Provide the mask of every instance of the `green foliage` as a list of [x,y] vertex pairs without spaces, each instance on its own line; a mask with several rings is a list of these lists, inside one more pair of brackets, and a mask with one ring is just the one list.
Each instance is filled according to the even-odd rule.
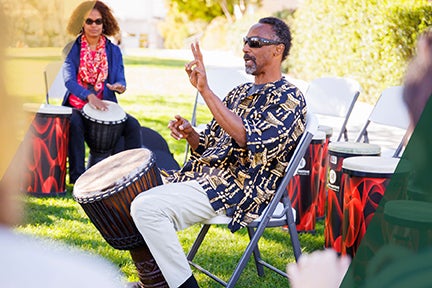
[[201,39],[202,46],[206,49],[225,50],[229,50],[236,53],[240,54],[242,53],[243,43],[242,39],[247,33],[251,25],[255,24],[259,18],[266,16],[257,11],[254,15],[245,15],[240,19],[236,20],[235,23],[231,23],[224,18],[220,17],[215,19],[207,26],[205,31]]
[[[223,14],[222,8],[218,2],[219,1],[205,0],[186,1],[182,0],[170,0],[178,5],[178,11],[187,15],[188,19],[191,21],[199,20],[203,20],[209,23],[213,19]],[[232,5],[230,5],[231,9],[232,11]]]
[[359,99],[374,104],[381,91],[389,86],[401,84],[406,65],[412,54],[417,36],[427,27],[432,25],[432,5],[426,1],[395,0],[391,1],[347,0],[342,1],[332,0],[315,1],[306,0],[295,13],[295,20],[292,27],[293,33],[293,45],[289,59],[284,68],[296,77],[309,81],[315,78],[330,75],[351,77],[359,81],[363,89]]
[[[205,43],[205,48],[212,49],[230,49],[234,51],[241,51],[241,47],[237,49],[241,44],[241,38],[250,26],[251,24],[256,22],[261,12],[256,8],[260,6],[262,0],[232,0],[220,1],[202,0],[196,1],[170,0],[168,14],[160,25],[160,30],[165,40],[164,44],[165,48],[174,49],[187,47],[189,43],[197,38],[204,39],[201,43]],[[253,5],[255,11],[253,15],[249,15],[247,11]]]
[[63,12],[70,8],[69,6],[77,4],[79,0],[71,0],[67,1],[57,0],[22,0],[18,1],[10,0],[0,0],[0,5],[4,12],[10,32],[7,45],[13,47],[20,47],[24,46],[33,47],[43,47],[62,46],[67,43],[68,37],[66,33],[66,18]]
[[205,28],[206,22],[202,20],[190,21],[187,14],[180,11],[177,2],[171,2],[169,9],[164,21],[159,25],[160,32],[164,39],[164,47],[168,49],[179,49],[187,47],[187,39],[201,33]]

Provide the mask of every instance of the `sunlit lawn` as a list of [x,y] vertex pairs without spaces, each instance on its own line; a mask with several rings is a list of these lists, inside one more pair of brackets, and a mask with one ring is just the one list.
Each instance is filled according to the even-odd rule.
[[[68,192],[66,196],[39,198],[31,196],[24,197],[27,208],[27,215],[23,224],[18,227],[19,231],[64,242],[68,244],[102,256],[117,265],[129,282],[138,280],[136,271],[128,251],[122,251],[114,249],[105,241],[86,215],[78,203],[71,197],[73,186],[67,185]],[[195,93],[185,94],[176,93],[179,83],[169,80],[170,73],[180,73],[183,69],[184,62],[180,60],[132,57],[125,57],[126,68],[133,66],[142,66],[148,69],[168,69],[166,85],[172,85],[172,92],[166,95],[154,94],[135,94],[120,98],[120,103],[124,110],[133,115],[139,120],[142,126],[149,127],[157,131],[166,139],[175,158],[181,166],[184,160],[185,142],[172,139],[167,128],[168,121],[177,113],[189,118],[192,112]],[[220,277],[227,279],[234,268],[235,263],[246,245],[248,238],[244,230],[233,234],[223,227],[218,227],[210,230],[208,240],[213,244],[204,246],[196,258],[197,262],[210,269],[217,272]],[[42,102],[45,98],[41,74],[47,62],[61,59],[51,51],[48,56],[38,51],[38,53],[20,54],[20,58],[11,58],[6,67],[15,73],[21,73],[19,78],[14,74],[11,81],[15,93],[24,97],[26,101]],[[294,261],[289,234],[281,229],[273,228],[265,232],[264,236],[260,242],[260,248],[264,258],[271,259],[275,266],[284,269],[287,263]],[[274,273],[268,271],[263,279],[257,276],[253,262],[251,260],[236,287],[288,287],[288,280]],[[323,221],[317,223],[316,234],[305,234],[299,235],[303,251],[308,252],[322,248],[324,243],[323,230]],[[179,238],[187,252],[199,230],[198,225],[179,232]],[[198,272],[194,273],[202,287],[219,287],[221,286]],[[201,123],[210,120],[210,115],[205,107],[199,106],[198,118]],[[151,85],[151,79],[143,79],[143,85]],[[33,71],[30,76],[22,75],[26,71]]]

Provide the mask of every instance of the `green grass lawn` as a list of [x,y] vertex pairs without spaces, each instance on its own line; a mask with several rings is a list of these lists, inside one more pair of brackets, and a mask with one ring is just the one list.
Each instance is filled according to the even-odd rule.
[[[24,221],[17,229],[18,231],[63,242],[89,252],[100,255],[117,265],[128,281],[137,281],[137,273],[128,251],[115,250],[105,241],[86,215],[81,207],[72,197],[72,186],[68,185],[66,196],[39,198],[26,195],[25,200],[27,214]],[[159,132],[166,140],[175,158],[181,165],[184,161],[185,141],[177,141],[170,137],[167,127],[168,121],[177,113],[189,118],[192,113],[195,94],[178,94],[178,85],[188,84],[169,81],[170,73],[182,73],[184,62],[176,59],[165,59],[130,57],[125,57],[126,69],[131,66],[142,66],[148,69],[167,69],[167,84],[172,86],[172,91],[166,95],[154,94],[135,94],[119,98],[119,102],[125,111],[135,116],[143,126],[149,127]],[[236,261],[247,244],[248,240],[246,231],[240,231],[233,234],[223,227],[215,227],[210,230],[207,240],[196,258],[197,262],[214,271],[222,278],[227,279],[234,268]],[[289,234],[281,229],[273,228],[266,231],[260,243],[260,248],[265,259],[271,259],[274,265],[284,270],[287,263],[294,262],[294,258],[291,247]],[[251,261],[243,273],[236,287],[289,287],[288,280],[272,272],[267,272],[263,279],[257,276],[253,261]],[[50,54],[46,56],[38,51],[30,56],[21,55],[9,58],[8,67],[15,73],[23,73],[29,69],[34,69],[38,71],[32,74],[38,74],[47,62],[60,59]],[[41,101],[45,98],[40,76],[36,77],[21,75],[21,81],[35,82],[14,87],[15,94],[21,95],[27,101]],[[301,234],[300,239],[303,252],[310,252],[322,248],[324,244],[323,232],[324,228],[323,221],[318,221],[316,228],[317,234]],[[180,241],[187,252],[199,230],[199,224],[178,233]],[[202,287],[221,287],[217,283],[196,271],[195,275]],[[202,105],[198,107],[198,122],[207,122],[210,118],[210,112]],[[143,85],[151,85],[151,79],[143,79]],[[12,84],[17,85],[18,81],[15,77]]]

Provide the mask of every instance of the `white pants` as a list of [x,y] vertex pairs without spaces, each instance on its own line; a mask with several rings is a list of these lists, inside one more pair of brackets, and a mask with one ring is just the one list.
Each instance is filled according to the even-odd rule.
[[211,206],[207,195],[200,185],[195,181],[189,181],[187,182],[166,184],[155,187],[138,195],[131,204],[131,215],[139,231],[142,235],[165,279],[170,287],[178,287],[188,279],[192,274],[192,272],[183,249],[178,239],[176,231],[181,230],[207,219],[218,215]]

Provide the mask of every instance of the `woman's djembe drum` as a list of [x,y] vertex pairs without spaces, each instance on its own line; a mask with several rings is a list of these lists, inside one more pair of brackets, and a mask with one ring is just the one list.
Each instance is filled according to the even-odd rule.
[[328,147],[329,159],[329,170],[327,186],[328,190],[326,215],[325,216],[325,228],[324,232],[325,240],[325,247],[332,248],[340,254],[341,251],[343,208],[343,191],[341,191],[340,186],[343,180],[342,165],[344,159],[356,156],[379,156],[381,151],[380,146],[372,144],[355,142],[331,142]]
[[81,175],[76,182],[73,191],[73,197],[81,206],[107,242],[114,248],[121,250],[129,250],[138,272],[142,287],[168,287],[166,282],[141,235],[137,229],[130,215],[130,205],[132,201],[138,194],[163,183],[152,152],[144,148],[123,151],[107,158],[94,165]]
[[327,179],[329,162],[328,151],[328,146],[330,142],[330,139],[333,133],[333,129],[331,127],[323,125],[319,125],[318,128],[319,131],[323,131],[326,135],[324,145],[323,143],[322,156],[321,167],[319,184],[319,188],[317,200],[317,210],[316,208],[317,216],[317,220],[325,219],[325,212],[326,202],[328,192],[327,191]]
[[127,118],[127,115],[121,107],[117,103],[105,100],[103,100],[108,106],[108,111],[103,111],[95,109],[88,103],[82,108],[81,112],[84,117],[84,122],[85,130],[84,137],[86,142],[89,147],[92,160],[89,161],[88,167],[90,167],[106,157],[110,156],[116,144],[120,138],[123,132]]
[[24,140],[30,149],[26,162],[27,171],[23,179],[23,190],[32,195],[37,196],[52,196],[61,195],[66,192],[66,187],[65,183],[70,119],[72,113],[72,109],[68,107],[45,104],[25,104],[24,109],[32,114],[32,121],[28,132]]
[[[343,182],[341,186],[344,197],[343,212],[341,253],[354,257],[369,224],[372,219],[379,204],[382,198],[399,162],[398,158],[371,156],[360,156],[356,157],[351,157],[343,161]],[[394,178],[395,181],[398,181],[398,185],[392,187],[397,187],[399,198],[405,195],[409,170],[399,171],[398,179]]]
[[297,174],[291,179],[287,187],[289,197],[290,197],[293,207],[296,211],[296,225],[297,231],[314,233],[316,224],[316,215],[317,201],[319,190],[319,183],[321,174],[322,156],[322,152],[325,141],[325,133],[321,131],[317,131],[312,140],[297,170]]

